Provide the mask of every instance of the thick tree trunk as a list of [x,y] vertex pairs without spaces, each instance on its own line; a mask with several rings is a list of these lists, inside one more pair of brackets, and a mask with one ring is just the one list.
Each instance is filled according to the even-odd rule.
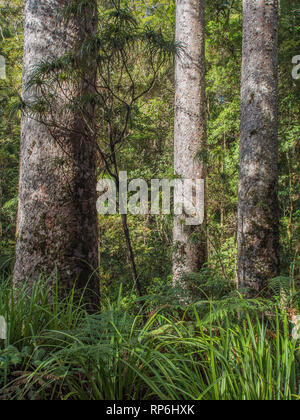
[[243,54],[241,95],[240,169],[239,195],[238,212],[238,282],[241,289],[248,289],[248,293],[251,297],[265,286],[267,280],[277,275],[279,271],[279,216],[277,190],[278,180],[278,171],[277,167],[278,155],[277,122],[278,117],[277,112],[278,92],[277,83],[278,47],[278,1],[256,0],[243,0],[244,25],[243,34]]
[[[176,0],[176,41],[184,48],[176,59],[176,74],[175,123],[174,146],[174,164],[175,174],[182,179],[206,179],[206,167],[205,162],[201,162],[206,146],[206,106],[205,83],[205,4],[204,0]],[[207,245],[203,226],[186,226],[185,221],[185,216],[174,216],[173,240],[174,244],[173,261],[173,285],[183,284],[181,280],[184,273],[195,272],[199,270],[207,258]],[[192,235],[197,232],[197,241],[192,240]]]
[[[52,136],[48,127],[28,116],[23,117],[22,126],[17,243],[14,276],[14,284],[18,286],[26,281],[32,284],[40,274],[45,274],[51,286],[59,278],[60,289],[68,293],[76,280],[76,286],[80,290],[87,286],[96,299],[99,291],[99,285],[95,276],[90,276],[98,264],[98,239],[96,201],[96,152],[95,143],[90,136],[79,112],[72,110],[60,117],[59,125],[64,128],[58,138]],[[70,5],[71,0],[27,0],[25,7],[24,58],[23,81],[23,98],[25,102],[39,97],[34,87],[26,91],[25,87],[34,67],[46,59],[55,59],[78,48],[84,39],[94,33],[97,27],[96,9],[90,8],[89,14],[85,10],[85,16],[74,15],[67,22],[57,19],[64,7]],[[68,91],[78,98],[90,89],[89,78],[95,78],[95,73],[92,69],[85,79],[76,83],[66,82]],[[57,97],[69,101],[57,85],[50,89],[57,89]],[[63,107],[63,103],[57,105]]]

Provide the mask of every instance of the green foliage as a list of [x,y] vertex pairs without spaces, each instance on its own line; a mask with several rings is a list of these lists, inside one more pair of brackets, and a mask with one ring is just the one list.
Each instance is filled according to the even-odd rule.
[[0,267],[3,263],[4,254],[10,257],[13,251],[15,231],[15,225],[17,202],[16,198],[17,194],[18,170],[19,158],[20,116],[18,113],[11,117],[11,108],[18,99],[20,93],[21,83],[22,55],[23,28],[22,21],[22,11],[23,1],[19,0],[13,0],[9,2],[2,2],[0,6],[0,54],[5,58],[6,72],[6,80],[0,79],[0,256]]
[[200,298],[207,299],[217,299],[224,298],[236,289],[236,284],[219,275],[217,272],[209,268],[203,268],[199,273],[195,273],[187,274],[184,277],[185,281],[189,288],[194,291],[193,295],[200,299]]
[[218,302],[208,301],[205,318],[203,310],[198,304],[186,308],[182,307],[180,317],[177,305],[170,303],[153,311],[145,320],[135,302],[130,308],[124,300],[121,289],[115,303],[105,302],[100,314],[88,315],[81,306],[74,303],[71,297],[63,303],[54,298],[51,304],[47,298],[49,291],[40,281],[36,286],[32,298],[27,297],[25,290],[12,292],[9,287],[2,287],[0,293],[0,313],[4,315],[8,323],[8,340],[0,348],[0,399],[95,400],[187,399],[204,400],[282,400],[299,399],[300,362],[299,341],[291,337],[291,325],[287,316],[274,302],[254,300],[248,301],[238,297],[225,300],[222,305]]
[[[300,162],[299,136],[300,132],[299,82],[291,79],[292,57],[299,54],[299,15],[295,14],[296,1],[282,0],[279,30],[280,45],[279,56],[279,184],[282,276],[271,280],[262,297],[251,300],[244,299],[235,289],[236,265],[236,220],[239,161],[240,79],[242,32],[242,1],[209,0],[206,9],[206,35],[208,148],[197,153],[208,165],[208,219],[207,223],[209,258],[207,265],[201,272],[186,275],[190,290],[183,292],[172,287],[171,268],[172,244],[172,216],[129,216],[128,221],[144,296],[138,298],[134,293],[125,241],[119,216],[99,217],[101,265],[99,270],[103,305],[101,312],[91,317],[72,296],[61,302],[55,293],[53,299],[41,280],[37,282],[29,299],[25,288],[16,292],[6,280],[13,267],[19,155],[20,113],[25,107],[20,99],[23,43],[22,0],[12,0],[0,6],[0,55],[5,56],[7,80],[0,80],[0,177],[1,187],[0,220],[1,224],[0,255],[0,314],[8,321],[8,338],[0,344],[0,399],[201,399],[206,400],[241,399],[299,400],[300,368],[299,342],[291,337],[291,317],[299,313]],[[79,81],[94,63],[86,56],[92,56],[102,77],[99,81],[101,95],[89,94],[72,100],[62,112],[79,108],[84,116],[89,104],[96,104],[100,110],[97,116],[98,139],[106,158],[110,158],[110,122],[116,139],[124,139],[117,151],[119,169],[128,171],[130,178],[173,178],[174,64],[175,0],[144,0],[138,1],[99,1],[99,28],[96,36],[85,40],[80,50],[52,62],[45,61],[36,69],[30,84],[41,90],[44,83]],[[86,14],[91,4],[89,0],[74,0],[64,11],[64,18]],[[47,107],[42,97],[32,105],[32,112],[43,116]],[[103,177],[104,161],[98,174]],[[153,64],[156,72],[153,84]]]
[[281,217],[282,275],[299,278],[299,263],[297,264],[299,257],[300,217],[299,209],[300,201],[299,187],[300,177],[300,149],[299,144],[300,124],[299,105],[300,107],[299,88],[299,81],[293,80],[291,72],[292,71],[291,62],[293,57],[299,54],[300,16],[295,12],[297,11],[296,2],[282,1],[281,29],[279,35],[280,40],[279,59],[279,90],[280,94],[279,133],[280,148],[279,159],[279,195],[281,210]]

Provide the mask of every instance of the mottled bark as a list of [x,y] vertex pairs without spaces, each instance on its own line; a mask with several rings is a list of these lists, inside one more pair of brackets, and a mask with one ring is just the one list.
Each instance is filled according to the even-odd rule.
[[[95,276],[89,277],[98,264],[98,241],[96,199],[96,150],[95,145],[79,113],[71,109],[68,113],[56,115],[61,128],[59,134],[55,137],[49,128],[28,116],[24,115],[22,122],[20,177],[16,261],[14,273],[14,284],[18,286],[27,280],[31,285],[41,273],[49,279],[49,284],[54,285],[58,276],[61,291],[69,292],[75,281],[78,289],[84,288],[89,280],[88,287],[93,295],[98,295],[99,285]],[[91,7],[89,17],[72,15],[66,22],[58,18],[64,7],[70,4],[71,0],[27,0],[25,6],[23,89],[23,98],[25,102],[38,97],[38,92],[33,88],[26,90],[25,86],[31,75],[33,68],[45,59],[52,60],[77,49],[86,37],[93,34],[97,27],[96,11]],[[69,93],[78,98],[87,92],[96,75],[92,68],[79,83],[65,82],[64,87],[50,86],[57,91],[57,108],[61,108],[68,100],[61,91],[65,88]]]
[[[206,179],[206,164],[202,161],[206,145],[206,108],[205,85],[205,24],[204,20],[205,8],[205,0],[176,0],[176,41],[183,47],[183,51],[176,58],[176,74],[175,123],[174,146],[174,164],[175,174],[182,179]],[[203,226],[186,226],[185,221],[186,216],[174,216],[173,240],[174,244],[173,261],[173,285],[181,284],[182,274],[198,271],[206,260],[207,256],[207,245]],[[197,232],[197,241],[192,240],[192,235]]]
[[278,1],[254,0],[243,0],[244,23],[243,28],[243,56],[241,90],[241,123],[240,146],[240,170],[238,216],[238,277],[239,287],[248,289],[248,295],[253,295],[264,288],[267,280],[277,275],[279,271],[279,217],[277,192],[278,188],[278,162],[277,114],[278,92],[277,82],[278,50]]

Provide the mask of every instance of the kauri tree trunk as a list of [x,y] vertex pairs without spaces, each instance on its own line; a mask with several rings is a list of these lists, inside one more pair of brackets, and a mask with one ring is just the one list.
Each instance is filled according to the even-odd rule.
[[[41,273],[48,279],[50,285],[54,285],[58,277],[60,290],[70,292],[76,280],[76,287],[80,290],[86,286],[94,297],[89,299],[97,301],[99,286],[97,278],[91,275],[98,266],[98,239],[96,201],[96,144],[90,136],[80,115],[76,110],[70,109],[68,113],[60,116],[59,126],[64,128],[58,139],[53,136],[47,126],[31,117],[24,115],[22,122],[20,176],[16,260],[14,272],[14,283],[17,287],[27,281],[31,285]],[[96,0],[89,5],[82,13],[74,13],[66,21],[59,18],[65,7],[71,5],[71,0],[26,0],[25,7],[23,90],[23,98],[24,102],[38,99],[38,90],[34,88],[25,88],[34,68],[44,60],[54,60],[79,48],[83,41],[95,33],[97,26]],[[96,78],[95,72],[91,69],[83,80],[71,87],[72,82],[66,81],[68,91],[79,98],[86,93],[94,80],[86,80]],[[59,97],[68,100],[60,90],[59,86],[50,87],[57,90]]]
[[243,0],[243,56],[241,90],[241,123],[240,146],[240,173],[238,207],[238,281],[240,289],[247,289],[248,295],[253,296],[263,289],[267,280],[277,276],[279,271],[279,233],[278,186],[278,140],[277,136],[278,70],[278,1],[256,0]]
[[[205,77],[205,0],[176,0],[176,41],[182,50],[176,58],[175,78],[176,82],[175,113],[174,154],[174,163],[175,175],[182,179],[206,179],[206,167],[204,158],[206,146],[206,110]],[[174,216],[173,240],[174,244],[173,259],[173,284],[185,286],[182,281],[182,276],[186,273],[199,271],[207,257],[207,245],[203,226],[186,226],[185,221],[185,216]]]

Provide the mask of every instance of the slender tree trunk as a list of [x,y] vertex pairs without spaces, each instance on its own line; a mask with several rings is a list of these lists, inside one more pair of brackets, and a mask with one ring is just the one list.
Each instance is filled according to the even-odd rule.
[[[69,292],[76,280],[76,287],[80,290],[87,286],[91,293],[88,300],[96,300],[99,290],[99,284],[96,276],[91,275],[98,266],[98,237],[96,203],[96,146],[78,112],[72,110],[66,115],[60,116],[59,124],[65,128],[58,141],[43,124],[27,116],[23,117],[22,123],[18,221],[17,236],[16,261],[14,273],[14,284],[18,286],[26,281],[31,285],[42,272],[49,281],[49,285],[54,285],[58,276],[61,291]],[[25,7],[23,89],[24,102],[40,96],[35,88],[24,89],[34,67],[46,59],[56,59],[67,53],[76,51],[85,39],[95,33],[97,27],[96,8],[97,1],[81,14],[74,14],[66,22],[57,18],[64,8],[73,2],[70,0],[26,0]],[[96,76],[92,69],[82,80],[72,86],[72,82],[66,81],[68,91],[78,98],[87,93]],[[58,94],[67,103],[68,99],[61,94],[60,88],[56,86]]]
[[137,269],[136,267],[134,251],[133,250],[131,241],[131,237],[128,225],[127,216],[126,214],[122,214],[121,216],[124,235],[125,236],[128,255],[129,260],[130,262],[132,277],[138,296],[141,296],[142,294],[141,286],[138,277]]
[[254,295],[266,285],[266,281],[279,274],[279,216],[277,192],[278,188],[278,172],[277,163],[278,159],[277,116],[278,89],[277,85],[278,47],[278,1],[256,0],[243,0],[244,25],[243,34],[243,54],[241,95],[240,169],[238,216],[238,280],[240,288],[247,289],[250,296]]
[[[182,179],[206,179],[206,164],[201,161],[206,147],[206,112],[205,77],[205,0],[176,0],[176,41],[183,47],[183,51],[176,59],[175,133],[174,138],[174,162],[175,174]],[[173,240],[174,244],[173,261],[173,285],[183,284],[181,280],[184,273],[195,272],[199,270],[207,258],[207,244],[204,230],[204,226],[185,226],[185,216],[174,216]],[[197,232],[197,241],[191,239],[194,232]]]
[[[137,292],[137,295],[140,296],[142,295],[142,291],[140,282],[138,276],[137,267],[136,267],[134,250],[133,250],[130,231],[128,225],[128,221],[127,214],[121,214],[121,218],[124,236],[125,237],[128,256],[130,264],[132,277],[134,286]],[[115,180],[117,181],[118,203],[120,207],[120,200],[119,177],[119,173],[117,161],[117,157],[115,152],[114,145],[112,148],[112,158],[114,169]]]

